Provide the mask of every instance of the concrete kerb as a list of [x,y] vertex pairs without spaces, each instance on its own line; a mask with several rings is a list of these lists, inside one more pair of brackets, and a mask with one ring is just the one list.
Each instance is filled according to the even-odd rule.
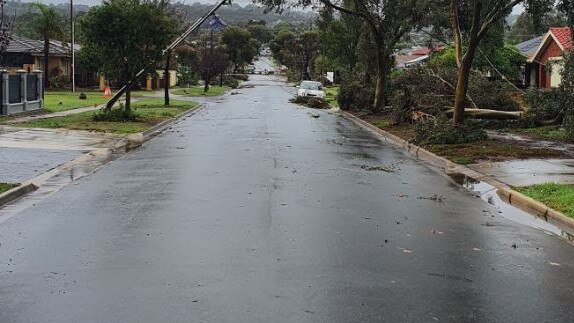
[[339,114],[344,117],[362,127],[376,134],[378,138],[394,146],[402,149],[416,158],[442,170],[447,175],[460,174],[472,180],[484,182],[496,188],[498,194],[504,201],[525,211],[540,217],[563,230],[565,235],[570,241],[574,241],[574,219],[571,218],[553,209],[542,203],[524,195],[506,184],[497,180],[494,178],[466,167],[466,166],[457,164],[443,157],[437,155],[421,147],[415,145],[399,137],[381,129],[369,123],[346,111],[340,111]]
[[126,153],[141,146],[145,142],[160,134],[164,131],[173,123],[184,117],[192,115],[203,109],[206,105],[201,105],[196,108],[184,112],[171,119],[166,120],[141,133],[130,135],[120,141],[111,148],[98,148],[86,153],[75,159],[67,163],[61,165],[49,171],[22,183],[18,186],[5,192],[0,195],[0,208],[5,205],[27,194],[36,190],[50,178],[55,176],[64,171],[82,163],[97,157],[101,157],[106,155],[110,155],[114,153]]

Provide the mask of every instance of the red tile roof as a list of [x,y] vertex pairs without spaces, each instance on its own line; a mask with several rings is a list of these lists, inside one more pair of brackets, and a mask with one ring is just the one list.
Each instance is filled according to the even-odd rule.
[[433,50],[427,47],[422,47],[424,48],[419,48],[411,52],[410,55],[418,56],[422,56],[429,55],[432,51]]
[[550,28],[550,32],[551,32],[562,47],[566,50],[574,48],[574,45],[572,39],[572,30],[568,27],[552,27],[554,28]]

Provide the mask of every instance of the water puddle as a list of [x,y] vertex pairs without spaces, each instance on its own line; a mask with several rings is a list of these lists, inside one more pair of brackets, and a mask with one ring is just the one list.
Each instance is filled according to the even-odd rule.
[[457,184],[461,185],[466,189],[474,193],[483,200],[496,208],[501,216],[512,221],[532,228],[539,229],[552,234],[574,241],[574,236],[560,228],[548,222],[543,218],[512,205],[503,200],[498,193],[498,189],[487,183],[470,178],[462,174],[454,174],[449,175]]

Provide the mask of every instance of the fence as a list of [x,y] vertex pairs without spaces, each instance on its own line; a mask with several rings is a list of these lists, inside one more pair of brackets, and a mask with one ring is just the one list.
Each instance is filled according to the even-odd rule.
[[1,104],[0,115],[9,115],[29,111],[42,110],[44,103],[42,97],[43,88],[42,77],[42,71],[33,71],[29,73],[24,70],[18,70],[15,75],[11,75],[6,71],[0,71],[1,80],[0,101]]

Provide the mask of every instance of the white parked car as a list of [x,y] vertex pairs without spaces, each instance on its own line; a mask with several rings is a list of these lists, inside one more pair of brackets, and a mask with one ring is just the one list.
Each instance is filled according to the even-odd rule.
[[312,81],[302,81],[298,88],[297,95],[299,97],[305,97],[303,96],[312,97],[316,97],[321,99],[325,99],[326,95],[326,94],[321,83],[320,82]]

